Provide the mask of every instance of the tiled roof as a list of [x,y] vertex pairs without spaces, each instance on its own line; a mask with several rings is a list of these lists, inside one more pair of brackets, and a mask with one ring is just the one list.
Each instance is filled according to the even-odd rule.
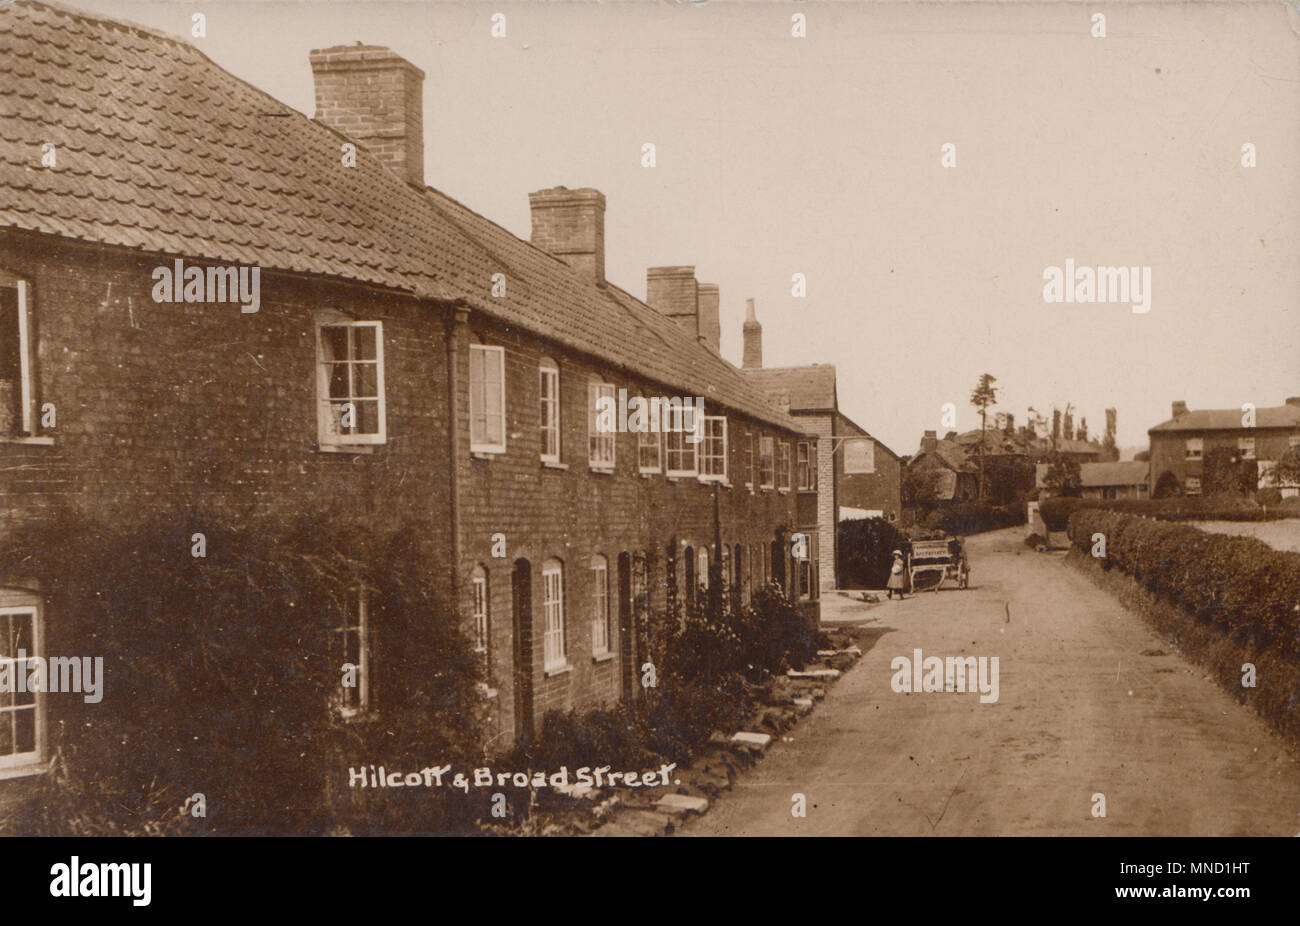
[[[354,169],[341,166],[342,136],[227,73],[189,44],[149,29],[33,0],[0,8],[0,226],[163,254],[180,255],[364,282],[430,299],[454,300],[660,383],[799,433],[804,427],[778,410],[729,363],[642,303],[611,287],[602,290],[560,262],[436,191],[411,187],[378,160],[359,150]],[[491,276],[506,273],[507,297],[490,297]],[[57,167],[41,167],[42,143],[55,144]]]
[[[1218,430],[1244,430],[1242,423],[1243,412],[1239,409],[1192,410],[1150,428],[1148,432]],[[1289,428],[1300,427],[1300,406],[1288,404],[1276,407],[1256,408],[1255,428]]]
[[920,450],[907,464],[911,467],[921,462],[926,456],[931,456],[942,465],[951,470],[958,472],[974,472],[975,468],[968,459],[964,448],[952,441],[945,439],[936,440],[935,450],[930,451]]
[[775,401],[781,400],[779,404],[787,404],[792,411],[819,411],[837,408],[836,383],[836,371],[833,364],[815,364],[806,366],[777,368],[745,369],[744,374]]
[[[1149,484],[1149,463],[1142,461],[1126,461],[1118,462],[1080,463],[1081,486],[1086,487],[1135,486]],[[1036,466],[1036,484],[1041,488],[1046,473],[1051,465],[1043,463]]]

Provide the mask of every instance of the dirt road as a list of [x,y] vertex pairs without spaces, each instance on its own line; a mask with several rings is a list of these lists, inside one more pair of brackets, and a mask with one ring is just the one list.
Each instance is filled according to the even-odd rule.
[[[1019,528],[976,537],[968,542],[973,571],[970,591],[942,590],[861,610],[863,619],[888,630],[832,690],[823,703],[701,816],[679,830],[684,835],[1293,835],[1300,833],[1300,761],[1247,707],[1239,705],[1120,605],[1055,555],[1035,554],[1022,545]],[[925,656],[999,656],[999,693],[995,703],[981,703],[979,693],[894,693],[890,661],[920,648]],[[806,796],[807,818],[792,816],[794,794]],[[1093,816],[1096,793],[1105,796],[1105,818]]]

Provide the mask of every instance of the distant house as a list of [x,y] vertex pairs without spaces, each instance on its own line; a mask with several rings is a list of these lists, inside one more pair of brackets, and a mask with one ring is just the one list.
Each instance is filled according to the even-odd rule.
[[926,495],[941,503],[974,500],[978,494],[978,469],[968,458],[967,450],[954,437],[941,439],[932,431],[925,431],[918,451],[907,463],[907,471],[918,479],[928,480]]
[[825,364],[779,368],[762,368],[761,327],[756,318],[752,299],[748,301],[744,330],[744,372],[748,381],[762,392],[780,409],[818,438],[815,442],[799,441],[796,450],[796,488],[800,523],[818,523],[815,557],[823,590],[836,587],[836,526],[839,521],[875,516],[896,520],[901,510],[901,461],[898,455],[838,409],[835,365]]
[[[1149,466],[1147,462],[1124,461],[1120,462],[1080,463],[1081,496],[1085,498],[1104,499],[1139,498],[1147,497],[1149,489]],[[1045,478],[1051,464],[1039,463],[1036,468],[1036,485],[1040,492],[1045,488]]]
[[1240,409],[1189,410],[1184,400],[1172,402],[1171,418],[1149,429],[1150,451],[1151,493],[1153,497],[1182,494],[1194,495],[1201,494],[1204,460],[1215,449],[1230,449],[1243,461],[1257,461],[1260,477],[1266,477],[1272,464],[1300,445],[1300,395],[1287,398],[1282,406],[1255,408],[1253,426],[1248,426],[1248,413]]
[[1032,442],[1032,452],[1038,460],[1049,454],[1055,453],[1081,464],[1114,461],[1119,457],[1117,451],[1109,451],[1101,444],[1095,441],[1070,438],[1041,438]]

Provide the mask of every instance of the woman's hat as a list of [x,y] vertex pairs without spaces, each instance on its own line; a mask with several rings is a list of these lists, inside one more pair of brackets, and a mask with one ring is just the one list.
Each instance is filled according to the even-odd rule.
[[893,550],[891,555],[901,557],[902,555],[901,551],[897,550]]

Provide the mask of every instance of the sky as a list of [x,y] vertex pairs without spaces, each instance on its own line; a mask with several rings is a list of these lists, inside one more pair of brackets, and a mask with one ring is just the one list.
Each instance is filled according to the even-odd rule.
[[[1292,2],[1093,3],[666,2],[564,3],[348,2],[71,0],[70,4],[185,37],[225,69],[309,116],[315,111],[308,50],[358,42],[388,46],[424,70],[425,181],[524,238],[530,233],[527,193],[556,185],[599,188],[606,196],[606,278],[644,298],[647,266],[695,265],[698,279],[721,286],[722,353],[739,365],[745,300],[754,297],[763,331],[765,366],[834,363],[841,410],[900,455],[915,452],[923,430],[947,431],[942,408],[952,402],[959,432],[979,426],[969,395],[982,372],[997,378],[999,406],[1023,424],[1027,408],[1072,407],[1099,434],[1107,407],[1118,408],[1118,443],[1137,448],[1180,398],[1192,409],[1277,405],[1300,391],[1300,13]],[[1128,304],[1044,301],[1044,270],[1074,265],[1151,268],[1150,311],[1135,314]],[[190,38],[192,13],[206,15],[206,37]],[[505,14],[506,37],[491,36],[493,13]],[[655,144],[656,166],[642,167],[642,144]],[[791,36],[793,14],[806,16],[806,37]],[[955,145],[955,167],[941,165],[941,147]],[[806,277],[806,296],[791,294],[796,272]],[[1105,37],[1092,36],[1097,12],[1106,16]],[[1255,167],[1242,166],[1245,144],[1254,145]]]

